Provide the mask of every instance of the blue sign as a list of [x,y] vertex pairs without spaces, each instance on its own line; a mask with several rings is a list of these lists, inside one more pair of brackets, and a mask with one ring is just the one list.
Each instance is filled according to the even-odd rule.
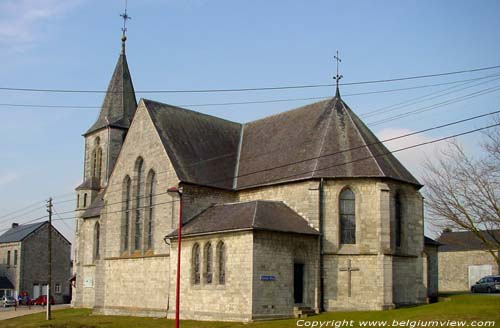
[[261,275],[260,278],[261,281],[275,281],[276,279],[276,277],[272,275]]

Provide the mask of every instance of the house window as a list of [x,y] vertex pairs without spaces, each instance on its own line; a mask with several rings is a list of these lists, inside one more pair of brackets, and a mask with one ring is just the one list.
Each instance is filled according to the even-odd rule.
[[225,284],[225,245],[221,240],[218,244],[217,248],[218,268],[218,280],[221,285]]
[[193,253],[192,258],[193,258],[192,262],[193,268],[193,280],[194,284],[200,284],[200,248],[199,244],[195,243],[193,247]]
[[123,220],[122,231],[123,240],[122,242],[124,252],[129,249],[129,232],[130,228],[131,208],[131,180],[129,176],[126,176],[124,181],[123,206]]
[[399,193],[396,193],[395,198],[395,238],[396,246],[399,247],[401,246],[402,236],[402,211],[401,198]]
[[100,226],[98,222],[97,221],[94,227],[94,260],[95,260],[99,259],[100,253]]
[[18,250],[14,250],[14,266],[17,266],[18,258]]
[[141,250],[142,232],[142,228],[144,208],[144,163],[143,159],[139,157],[136,162],[136,174],[137,178],[136,183],[136,196],[135,221],[134,246],[134,250]]
[[57,283],[56,285],[55,283],[55,292],[56,294],[60,294],[61,292],[61,284]]
[[207,243],[205,247],[205,265],[206,263],[205,270],[205,282],[206,284],[210,284],[212,283],[213,269],[213,254],[212,247],[211,243]]
[[355,195],[350,188],[346,188],[340,193],[339,202],[340,224],[340,244],[356,244],[356,228],[355,205]]
[[148,175],[148,195],[147,199],[148,201],[147,224],[147,249],[151,249],[153,245],[153,235],[154,213],[154,196],[156,192],[156,182],[157,184],[155,172],[151,170]]
[[10,249],[7,253],[7,258],[6,263],[7,261],[7,267],[11,266],[10,265],[11,250],[10,252]]

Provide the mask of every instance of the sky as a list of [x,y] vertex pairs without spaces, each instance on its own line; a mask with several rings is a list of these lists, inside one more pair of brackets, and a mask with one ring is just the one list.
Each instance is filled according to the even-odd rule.
[[[495,0],[471,1],[398,0],[390,1],[337,1],[129,0],[128,4],[127,59],[136,91],[218,89],[330,84],[336,72],[335,53],[340,50],[342,83],[379,80],[467,70],[500,65],[500,2]],[[74,188],[82,182],[84,140],[82,135],[96,119],[103,99],[103,93],[67,93],[27,92],[0,90],[0,232],[14,222],[24,222],[45,215],[45,200],[53,196],[56,212],[62,213],[74,210]],[[0,88],[24,88],[90,90],[104,91],[107,86],[120,52],[123,0],[0,0]],[[343,99],[382,140],[461,119],[498,110],[500,68],[475,72],[393,82],[340,86]],[[313,99],[239,105],[196,106],[205,104],[329,97],[335,93],[332,87],[251,92],[199,93],[137,93],[137,98],[145,98],[185,107],[238,122],[246,122],[311,103]],[[385,144],[392,150],[488,125],[492,119],[485,118],[396,140]],[[447,145],[440,143],[395,154],[419,180],[423,175],[422,162]],[[471,154],[480,156],[478,145],[481,135],[477,133],[458,139]],[[74,220],[60,220],[54,224],[71,242],[74,237]],[[388,121],[380,121],[414,110],[422,112]],[[22,107],[18,105],[55,105],[63,108]],[[64,106],[88,106],[93,108],[70,108]],[[70,212],[59,217],[73,216]]]

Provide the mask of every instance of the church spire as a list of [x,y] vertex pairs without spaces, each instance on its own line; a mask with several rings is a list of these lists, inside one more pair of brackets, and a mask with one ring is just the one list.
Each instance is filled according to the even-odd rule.
[[122,129],[128,129],[137,106],[135,93],[125,53],[126,31],[126,22],[132,18],[127,14],[127,2],[124,13],[120,15],[123,19],[121,52],[113,74],[109,83],[99,115],[96,121],[85,134],[86,135],[104,128],[111,127]]
[[339,51],[337,49],[335,57],[334,58],[336,61],[336,75],[334,78],[335,81],[336,79],[336,89],[335,98],[340,98],[339,83],[340,79],[344,78],[343,77],[343,75],[339,75],[339,64],[341,61],[341,59],[339,55]]

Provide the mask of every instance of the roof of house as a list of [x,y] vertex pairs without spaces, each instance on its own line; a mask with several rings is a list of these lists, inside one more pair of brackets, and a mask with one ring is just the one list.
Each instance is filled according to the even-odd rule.
[[226,189],[237,190],[278,183],[313,178],[343,178],[362,177],[389,178],[421,186],[406,168],[398,161],[344,102],[337,93],[333,99],[322,101],[245,124],[236,123],[185,109],[147,100],[143,100],[179,178],[183,182]]
[[430,238],[426,236],[424,236],[424,245],[429,246],[436,246],[438,247],[442,245],[442,244],[433,239]]
[[8,230],[0,236],[0,243],[18,242],[23,240],[32,233],[38,229],[42,226],[48,222],[46,220],[45,222],[41,222],[23,225],[19,225]]
[[14,289],[14,287],[10,280],[8,278],[4,276],[0,276],[0,289]]
[[124,42],[122,42],[122,51],[120,55],[110,82],[98,117],[96,121],[84,135],[87,135],[108,126],[125,129],[129,128],[132,119],[136,109],[137,103],[131,77],[124,49]]
[[[186,236],[221,232],[225,232],[243,230],[261,230],[302,234],[313,235],[317,235],[320,233],[311,227],[305,219],[282,202],[257,200],[259,201],[254,201],[217,205],[213,205],[195,216],[183,225],[182,230],[182,235]],[[175,238],[177,235],[177,230],[169,234],[168,237]]]
[[[479,250],[487,250],[488,246],[483,243],[473,232],[467,231],[454,231],[452,232],[443,232],[437,241],[443,245],[439,249],[440,252],[460,251]],[[492,242],[493,244],[500,245],[500,229],[497,230],[481,231],[481,235],[488,241]],[[500,247],[496,248],[500,249]]]

